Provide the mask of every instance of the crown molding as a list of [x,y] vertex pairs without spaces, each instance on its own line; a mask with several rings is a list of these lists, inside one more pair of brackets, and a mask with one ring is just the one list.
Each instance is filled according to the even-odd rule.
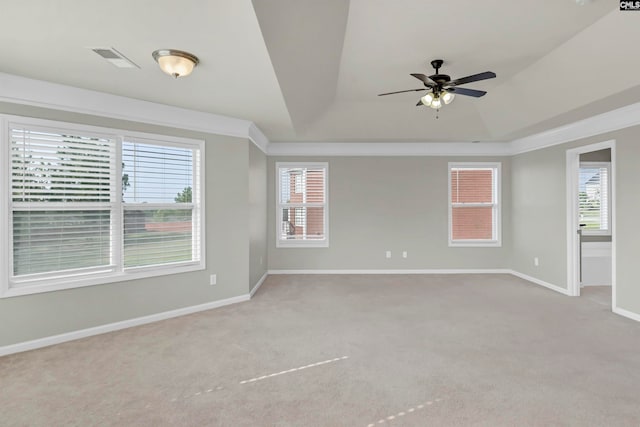
[[640,102],[639,102],[566,125],[555,128],[532,135],[511,141],[511,155],[515,155],[537,150],[557,145],[630,127],[640,125]]
[[268,144],[268,156],[455,156],[502,156],[510,154],[510,147],[509,143],[492,142],[484,143],[458,142],[361,142],[357,143],[349,142],[303,142],[285,143],[280,142]]
[[270,143],[268,139],[262,132],[255,124],[256,123],[251,123],[248,129],[248,137],[263,153],[268,154],[268,147]]
[[481,143],[459,142],[417,142],[409,143],[387,142],[352,143],[348,142],[314,143],[297,142],[291,143],[276,142],[268,145],[268,155],[275,156],[492,156],[511,156],[542,149],[626,128],[640,125],[640,102],[572,123],[508,142],[485,142]]
[[511,156],[542,149],[626,128],[640,125],[640,102],[562,126],[508,142],[485,142],[481,143],[459,142],[411,142],[407,143],[393,142],[364,142],[360,143],[344,142],[329,142],[325,143],[311,142],[296,142],[288,143],[278,142],[269,144],[267,154],[271,156],[493,156]]
[[634,126],[640,125],[640,102],[572,123],[508,142],[357,142],[270,142],[254,122],[241,119],[145,101],[8,74],[0,72],[0,101],[92,115],[234,137],[246,138],[254,143],[261,151],[270,156],[512,156]]
[[79,88],[4,73],[0,73],[0,101],[99,116],[208,133],[244,138],[250,138],[249,129],[253,122],[235,118],[192,110]]

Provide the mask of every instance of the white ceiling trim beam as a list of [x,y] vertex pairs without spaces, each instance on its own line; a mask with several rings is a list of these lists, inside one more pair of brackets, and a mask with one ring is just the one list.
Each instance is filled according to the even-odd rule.
[[[0,101],[99,116],[208,133],[244,138],[250,138],[250,127],[253,123],[249,121],[215,114],[202,112],[115,95],[12,75],[0,72]],[[261,132],[253,130],[253,136],[260,138]]]
[[337,142],[321,142],[315,143],[303,142],[301,143],[270,143],[267,154],[271,156],[450,156],[454,155],[469,156],[475,156],[508,155],[511,151],[509,143],[492,142],[482,143],[460,142]]
[[634,126],[640,125],[640,103],[635,103],[627,106],[594,116],[592,117],[515,140],[510,143],[511,149],[510,155],[514,155],[541,149],[585,138]]
[[248,130],[248,137],[263,153],[267,154],[268,151],[269,141],[268,139],[263,133],[255,124],[256,123],[251,123]]
[[345,142],[319,143],[269,143],[267,154],[275,156],[436,156],[453,156],[458,155],[481,156],[499,155],[510,156],[537,150],[626,128],[640,125],[640,103],[636,103],[569,124],[508,142],[483,142],[479,143],[463,142],[419,142],[407,143],[391,142],[351,143]]

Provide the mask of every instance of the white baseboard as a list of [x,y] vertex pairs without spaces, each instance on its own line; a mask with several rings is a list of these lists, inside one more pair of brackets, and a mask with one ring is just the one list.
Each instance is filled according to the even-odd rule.
[[618,307],[613,307],[612,311],[617,314],[628,318],[636,321],[640,322],[640,314],[635,313]]
[[[0,356],[12,354],[49,346],[83,338],[181,316],[250,300],[264,282],[269,275],[284,274],[407,274],[509,274],[550,289],[565,295],[569,295],[568,290],[525,274],[510,269],[435,269],[413,270],[376,270],[366,269],[364,270],[270,270],[264,273],[249,294],[242,295],[226,299],[145,316],[62,334],[0,347]],[[620,308],[615,307],[612,312],[640,322],[640,315]]]
[[319,275],[323,274],[330,275],[343,274],[347,275],[362,274],[510,274],[512,270],[506,269],[367,269],[323,270],[286,270],[269,270],[268,275],[279,275],[302,274]]
[[40,348],[97,335],[167,319],[212,309],[236,303],[247,301],[250,299],[250,295],[246,294],[230,298],[164,312],[99,326],[61,334],[24,342],[0,347],[0,356],[12,354]]
[[569,291],[566,289],[541,280],[514,270],[511,270],[510,273],[511,274],[522,279],[547,288],[568,296],[570,296]]
[[267,270],[252,289],[249,294],[250,298],[253,298],[254,294],[255,294],[266,279],[269,274],[269,273]]
[[550,289],[565,295],[569,295],[568,290],[525,274],[509,269],[425,269],[405,270],[401,269],[389,270],[366,269],[360,270],[296,270],[269,270],[268,275],[318,274],[316,275],[325,274],[329,275],[336,274],[429,274],[510,274],[523,279]]

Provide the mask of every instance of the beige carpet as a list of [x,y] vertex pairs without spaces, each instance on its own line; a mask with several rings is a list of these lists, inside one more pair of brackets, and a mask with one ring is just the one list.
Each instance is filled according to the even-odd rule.
[[0,426],[502,426],[640,426],[640,324],[609,313],[609,308],[578,298],[566,297],[507,275],[413,276],[271,276],[250,302],[116,332],[0,359]]
[[607,307],[611,307],[612,301],[612,286],[586,286],[581,288],[580,292],[581,296],[587,300]]

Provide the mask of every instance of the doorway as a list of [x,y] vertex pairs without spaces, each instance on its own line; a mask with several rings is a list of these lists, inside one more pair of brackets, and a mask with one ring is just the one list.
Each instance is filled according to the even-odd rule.
[[603,305],[610,305],[612,309],[616,306],[615,257],[615,140],[569,149],[566,154],[567,192],[567,277],[569,295],[576,296],[584,295],[593,301]]

